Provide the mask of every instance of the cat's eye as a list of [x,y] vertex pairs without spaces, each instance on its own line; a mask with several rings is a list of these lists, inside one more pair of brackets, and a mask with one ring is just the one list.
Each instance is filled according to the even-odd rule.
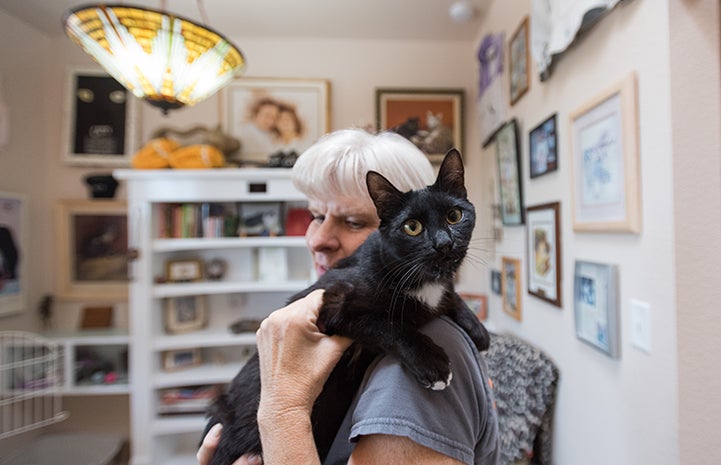
[[415,219],[411,219],[406,221],[403,225],[403,231],[407,234],[411,236],[418,236],[423,230],[423,226],[421,222]]
[[463,215],[462,211],[458,208],[452,208],[447,214],[446,219],[448,223],[452,225],[458,223],[462,220],[463,216]]

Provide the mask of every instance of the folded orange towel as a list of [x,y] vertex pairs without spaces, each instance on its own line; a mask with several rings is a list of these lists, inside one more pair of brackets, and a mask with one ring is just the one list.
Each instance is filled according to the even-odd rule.
[[215,168],[224,166],[225,162],[223,153],[215,147],[210,145],[201,144],[197,145],[193,145],[176,149],[170,153],[169,158],[170,167],[178,169],[192,169]]
[[172,152],[180,147],[179,143],[171,139],[165,138],[157,138],[150,141],[136,153],[131,161],[132,167],[138,169],[160,169],[170,167],[169,157]]

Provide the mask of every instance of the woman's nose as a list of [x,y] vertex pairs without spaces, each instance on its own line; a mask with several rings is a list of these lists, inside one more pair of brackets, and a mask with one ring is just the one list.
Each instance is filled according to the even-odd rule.
[[321,223],[311,224],[307,231],[307,242],[311,250],[314,251],[335,250],[339,248],[340,244],[337,233],[337,229],[332,222],[327,219]]

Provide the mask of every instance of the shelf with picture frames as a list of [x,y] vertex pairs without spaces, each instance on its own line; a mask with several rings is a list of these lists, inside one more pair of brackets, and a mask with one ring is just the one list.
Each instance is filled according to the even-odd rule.
[[[131,438],[131,462],[135,465],[196,464],[195,453],[205,425],[204,409],[213,390],[231,380],[255,350],[255,325],[272,311],[285,305],[289,297],[308,286],[314,279],[312,263],[300,226],[290,221],[310,221],[304,196],[293,187],[289,169],[234,169],[211,170],[115,170],[114,177],[127,183],[127,203],[130,247],[137,250],[137,259],[132,262],[129,295],[130,326],[129,341],[132,348],[129,363],[133,387],[130,394]],[[240,329],[232,325],[238,321],[249,322]],[[221,262],[214,270],[209,265]],[[263,221],[253,223],[259,216]]]

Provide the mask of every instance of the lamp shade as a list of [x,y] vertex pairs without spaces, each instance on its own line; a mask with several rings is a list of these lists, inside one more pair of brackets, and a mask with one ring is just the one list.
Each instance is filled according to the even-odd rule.
[[212,95],[240,74],[245,68],[245,58],[233,44],[219,33],[181,17],[172,14],[130,5],[98,5],[81,6],[67,11],[63,19],[66,34],[79,45],[112,76],[136,96],[162,109],[165,114],[168,110],[192,105]]

